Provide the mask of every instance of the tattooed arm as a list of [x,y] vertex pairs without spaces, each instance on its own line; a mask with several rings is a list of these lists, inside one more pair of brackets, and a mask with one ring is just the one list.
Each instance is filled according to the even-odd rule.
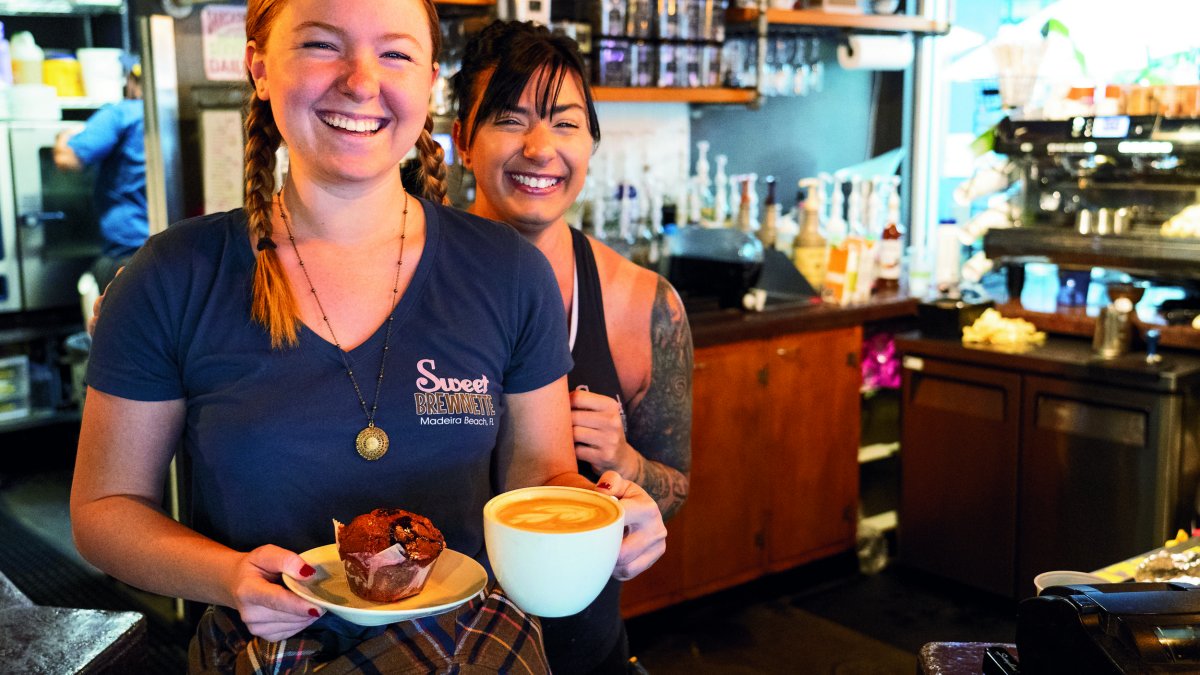
[[642,486],[657,502],[666,520],[682,506],[688,495],[691,459],[692,385],[693,353],[690,329],[681,300],[667,281],[660,276],[652,309],[650,332],[651,346],[651,371],[649,387],[641,401],[629,414],[627,435],[629,444],[636,450],[637,470],[627,477]]
[[614,398],[582,390],[571,391],[572,421],[577,458],[590,464],[598,474],[613,469],[624,478],[640,485],[657,503],[665,520],[673,515],[687,498],[689,488],[691,412],[692,345],[689,325],[680,299],[666,280],[656,276],[656,289],[649,320],[649,374],[645,391],[630,409],[627,424],[622,425],[621,404]]

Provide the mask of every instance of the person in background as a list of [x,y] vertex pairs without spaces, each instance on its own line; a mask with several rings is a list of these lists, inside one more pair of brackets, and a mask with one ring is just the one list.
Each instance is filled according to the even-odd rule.
[[103,106],[92,115],[81,129],[64,131],[57,136],[53,154],[55,164],[59,170],[77,172],[97,165],[94,198],[103,244],[102,253],[90,269],[100,289],[105,289],[120,267],[125,266],[149,235],[146,187],[144,123],[140,64],[134,62],[128,67],[123,100]]
[[[457,109],[453,135],[460,158],[476,179],[476,200],[470,212],[506,223],[539,248],[551,263],[571,328],[569,338],[574,365],[568,376],[576,454],[581,473],[593,477],[611,470],[646,488],[667,519],[683,505],[689,491],[692,351],[690,331],[681,301],[666,279],[625,259],[610,248],[568,226],[565,215],[585,184],[589,159],[601,135],[584,64],[573,41],[532,23],[494,22],[471,40],[465,48],[461,70],[450,79]],[[619,574],[587,610],[572,617],[542,620],[551,670],[563,673],[625,673],[630,654],[619,608]]]
[[[437,69],[440,32],[432,0],[249,0],[246,61],[253,89],[246,117],[246,208],[186,220],[151,238],[110,288],[95,332],[71,500],[72,530],[79,553],[100,569],[134,586],[211,605],[201,618],[189,654],[192,671],[351,672],[545,672],[539,626],[493,586],[443,614],[371,628],[356,627],[280,586],[283,575],[304,581],[316,573],[298,553],[333,542],[332,517],[344,521],[378,507],[400,507],[429,517],[444,533],[447,546],[484,562],[481,508],[496,491],[541,484],[584,486],[619,498],[625,509],[627,530],[613,575],[626,579],[651,565],[665,550],[665,529],[654,499],[615,471],[604,471],[596,485],[578,474],[572,452],[566,320],[550,266],[538,250],[504,225],[444,207],[443,153],[429,134],[428,100]],[[427,423],[440,411],[422,410],[420,393],[448,390],[469,377],[496,412],[456,424]],[[191,458],[191,516],[186,527],[162,513],[162,489],[177,445]],[[400,180],[399,161],[415,146],[422,162],[424,199],[409,194]],[[281,142],[288,146],[290,171],[276,194],[273,159]]]

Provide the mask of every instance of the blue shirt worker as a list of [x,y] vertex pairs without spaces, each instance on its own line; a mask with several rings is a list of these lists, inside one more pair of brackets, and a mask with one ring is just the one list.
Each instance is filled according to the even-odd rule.
[[94,264],[91,270],[101,289],[105,288],[120,267],[124,266],[149,235],[146,189],[144,123],[140,65],[134,63],[127,75],[124,100],[101,107],[93,114],[82,129],[62,132],[55,141],[54,162],[61,171],[78,171],[98,165],[94,197],[103,243],[102,255]]

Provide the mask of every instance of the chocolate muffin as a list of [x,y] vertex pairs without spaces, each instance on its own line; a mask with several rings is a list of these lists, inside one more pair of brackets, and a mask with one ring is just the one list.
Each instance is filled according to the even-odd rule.
[[344,565],[349,586],[354,593],[367,600],[378,602],[392,602],[420,593],[434,563],[445,547],[444,537],[427,517],[399,509],[376,509],[368,513],[357,516],[347,525],[336,524],[336,534],[339,556]]

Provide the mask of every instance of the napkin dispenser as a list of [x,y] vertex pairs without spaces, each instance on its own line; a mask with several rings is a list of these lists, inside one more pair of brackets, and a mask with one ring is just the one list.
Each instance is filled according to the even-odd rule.
[[1024,600],[1019,605],[1016,640],[1022,675],[1069,673],[1107,674],[1112,673],[1200,673],[1200,588],[1189,584],[1169,583],[1128,583],[1058,586],[1045,589],[1040,596]]
[[964,327],[972,325],[987,309],[994,308],[995,303],[991,300],[975,302],[970,302],[956,298],[940,297],[918,304],[918,324],[921,332],[925,337],[956,339],[961,339]]

